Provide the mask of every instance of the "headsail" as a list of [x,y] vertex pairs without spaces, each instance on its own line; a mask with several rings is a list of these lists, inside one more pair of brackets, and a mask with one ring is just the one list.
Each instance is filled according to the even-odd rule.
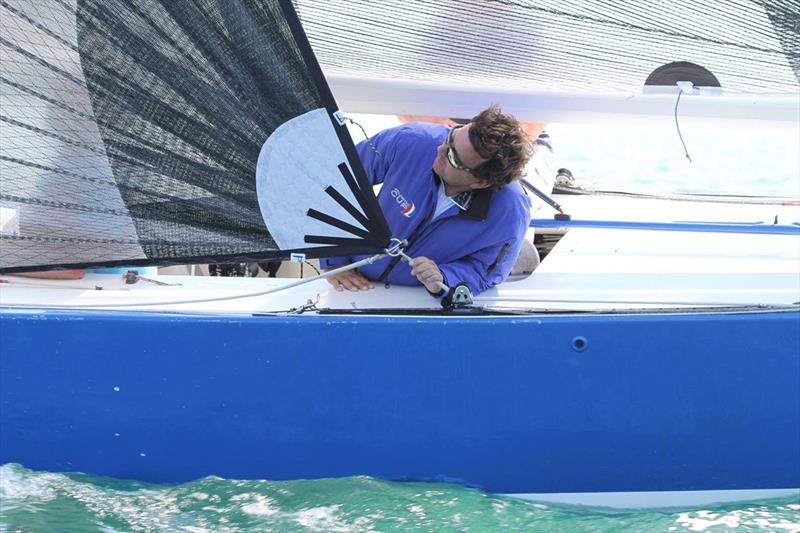
[[226,260],[287,258],[291,252],[304,252],[308,257],[381,251],[389,241],[388,229],[346,129],[335,119],[336,106],[289,0],[42,0],[35,2],[7,0],[0,2],[0,75],[2,106],[0,156],[0,270],[14,270],[99,264],[160,264]]

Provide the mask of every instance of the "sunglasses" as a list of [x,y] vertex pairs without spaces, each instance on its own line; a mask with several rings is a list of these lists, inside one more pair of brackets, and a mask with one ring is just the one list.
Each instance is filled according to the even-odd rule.
[[474,169],[472,169],[463,164],[458,156],[453,144],[453,139],[455,131],[464,126],[462,125],[451,128],[447,138],[447,159],[449,164],[454,168],[472,173]]

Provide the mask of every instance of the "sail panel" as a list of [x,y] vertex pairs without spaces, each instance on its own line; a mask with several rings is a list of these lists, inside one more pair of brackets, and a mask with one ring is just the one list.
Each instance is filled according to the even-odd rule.
[[[288,221],[262,217],[256,188],[256,165],[262,145],[279,126],[313,110],[323,110],[328,121],[328,141],[339,146],[340,157],[327,168],[316,168],[342,191],[349,189],[337,165],[345,161],[356,174],[365,175],[345,128],[330,117],[337,108],[289,2],[277,0],[41,0],[34,3],[13,0],[0,4],[2,126],[0,207],[4,209],[0,269],[7,270],[116,264],[170,264],[191,262],[287,258],[291,252],[277,244],[273,235]],[[389,237],[372,190],[360,190],[358,202],[369,206],[359,249],[376,252]],[[303,161],[293,165],[289,155],[274,181],[298,187],[292,199],[302,205],[326,193],[304,185]],[[309,246],[309,255],[336,254],[354,248],[351,241],[346,248]],[[306,216],[315,234],[320,232],[319,221]],[[305,157],[313,157],[314,147],[308,145]],[[321,206],[309,204],[297,208],[302,211]]]
[[[616,93],[638,94],[650,73],[664,64],[685,60],[707,68],[719,79],[725,91],[738,92],[796,94],[800,88],[800,4],[795,0],[732,1],[726,0],[674,0],[669,2],[590,0],[447,0],[432,2],[413,0],[350,0],[295,0],[300,17],[326,76],[426,83],[542,92],[606,95]],[[395,107],[384,112],[404,112],[400,99]]]

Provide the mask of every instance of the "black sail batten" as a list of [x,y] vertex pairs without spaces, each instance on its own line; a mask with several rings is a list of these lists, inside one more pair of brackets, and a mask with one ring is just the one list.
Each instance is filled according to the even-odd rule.
[[[389,230],[347,130],[333,116],[338,109],[291,2],[282,0],[76,0],[73,6],[60,0],[40,0],[35,3],[0,2],[1,48],[0,82],[5,100],[2,116],[4,142],[0,144],[0,272],[95,266],[147,265],[287,259],[293,252],[312,257],[382,252],[389,240]],[[272,141],[294,129],[305,139],[323,140],[329,153],[323,157],[310,141],[299,147]],[[268,198],[297,206],[298,216],[288,221],[271,209]],[[261,197],[261,180],[269,184],[266,201]],[[294,240],[286,238],[288,226],[296,226]],[[282,163],[270,172],[269,156]],[[325,124],[311,120],[323,111]]]
[[317,235],[308,235],[304,237],[307,243],[314,244],[324,244],[340,246],[349,245],[359,253],[365,253],[378,250],[374,249],[375,243],[366,244],[363,240],[352,238],[336,237]]
[[[372,187],[368,180],[358,180],[358,178],[353,176],[346,164],[342,163],[337,166],[343,178],[349,187],[351,192],[356,199],[367,214],[372,214],[374,219],[376,212],[380,213],[380,209],[373,194],[363,194],[363,191],[372,191]],[[386,237],[387,245],[390,236],[387,228]],[[381,219],[385,221],[381,213]],[[358,166],[363,169],[360,164]],[[361,182],[366,181],[366,183]]]
[[310,217],[347,232],[355,236],[370,239],[370,233],[364,230],[331,216],[312,209],[310,209],[307,214]]
[[330,185],[325,191],[336,203],[342,207],[355,219],[363,226],[368,227],[369,223],[368,219],[351,203],[338,191]]

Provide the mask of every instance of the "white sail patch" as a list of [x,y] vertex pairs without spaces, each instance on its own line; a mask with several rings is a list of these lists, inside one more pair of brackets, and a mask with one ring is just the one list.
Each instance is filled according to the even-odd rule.
[[347,164],[347,159],[325,108],[319,108],[299,116],[281,125],[268,138],[261,148],[256,169],[257,196],[262,217],[276,243],[282,250],[315,247],[324,245],[305,243],[305,235],[312,235],[349,238],[359,237],[308,216],[308,209],[314,209],[361,229],[367,230],[330,196],[325,191],[330,185],[361,212],[359,205],[338,168],[341,163]]

